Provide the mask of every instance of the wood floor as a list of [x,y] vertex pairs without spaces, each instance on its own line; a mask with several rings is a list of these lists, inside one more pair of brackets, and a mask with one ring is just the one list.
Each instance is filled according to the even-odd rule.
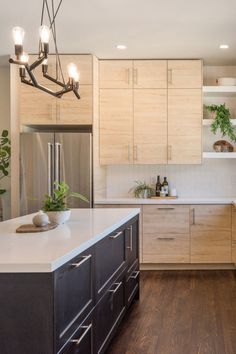
[[236,354],[236,276],[234,271],[150,271],[142,272],[141,279],[141,300],[133,305],[132,310],[124,320],[107,353],[108,354]]

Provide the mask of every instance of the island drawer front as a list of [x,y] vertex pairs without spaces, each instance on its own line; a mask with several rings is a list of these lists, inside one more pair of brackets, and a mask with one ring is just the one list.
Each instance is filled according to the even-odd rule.
[[125,277],[123,272],[112,284],[107,290],[95,308],[94,313],[94,329],[95,327],[94,336],[94,342],[95,352],[100,354],[104,353],[115,330],[123,317],[125,310]]
[[126,262],[125,236],[125,228],[121,229],[118,229],[102,240],[95,245],[95,259],[96,263],[95,272],[95,292],[96,300],[102,297],[108,287],[110,286],[112,282],[119,274],[124,269]]
[[92,247],[86,251],[73,259],[58,270],[55,274],[55,313],[56,335],[56,346],[58,350],[66,343],[68,339],[74,332],[78,326],[93,308],[94,302],[93,275],[94,251]]
[[76,330],[64,348],[60,352],[60,354],[93,354],[93,330],[94,332],[93,323],[93,319],[91,315],[76,329]]
[[189,234],[176,234],[178,235],[170,234],[160,234],[155,233],[145,235],[143,242],[143,262],[146,263],[190,263],[190,239]]
[[172,234],[170,233],[178,234],[182,234],[186,233],[186,234],[190,232],[190,207],[187,205],[144,205],[143,208],[143,237],[145,240],[146,234],[157,232],[161,234]]
[[129,306],[137,293],[139,288],[139,279],[140,277],[139,264],[137,259],[129,270],[126,277],[126,302],[127,306]]

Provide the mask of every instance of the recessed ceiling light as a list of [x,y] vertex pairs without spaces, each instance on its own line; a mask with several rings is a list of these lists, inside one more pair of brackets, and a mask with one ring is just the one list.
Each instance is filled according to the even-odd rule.
[[226,44],[222,44],[221,46],[220,44],[220,49],[228,49],[229,47],[230,46]]
[[120,50],[124,50],[128,48],[127,47],[126,45],[120,45],[122,44],[118,45],[117,46],[116,48]]

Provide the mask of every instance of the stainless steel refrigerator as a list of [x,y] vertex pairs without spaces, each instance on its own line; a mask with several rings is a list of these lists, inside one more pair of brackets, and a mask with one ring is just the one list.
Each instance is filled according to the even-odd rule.
[[45,194],[51,194],[54,181],[64,181],[69,185],[72,192],[78,192],[86,196],[89,200],[89,204],[82,201],[76,198],[69,199],[69,206],[73,208],[87,207],[92,207],[93,202],[92,183],[92,134],[84,132],[28,132],[20,134],[20,213],[23,215],[41,210]]

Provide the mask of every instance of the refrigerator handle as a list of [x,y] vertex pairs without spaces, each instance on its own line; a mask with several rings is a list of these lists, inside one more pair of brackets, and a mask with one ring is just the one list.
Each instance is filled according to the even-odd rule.
[[48,193],[51,197],[52,193],[52,149],[53,147],[51,143],[48,143]]
[[60,165],[61,155],[60,157],[61,153],[61,144],[59,143],[55,143],[55,181],[59,183],[60,183]]

